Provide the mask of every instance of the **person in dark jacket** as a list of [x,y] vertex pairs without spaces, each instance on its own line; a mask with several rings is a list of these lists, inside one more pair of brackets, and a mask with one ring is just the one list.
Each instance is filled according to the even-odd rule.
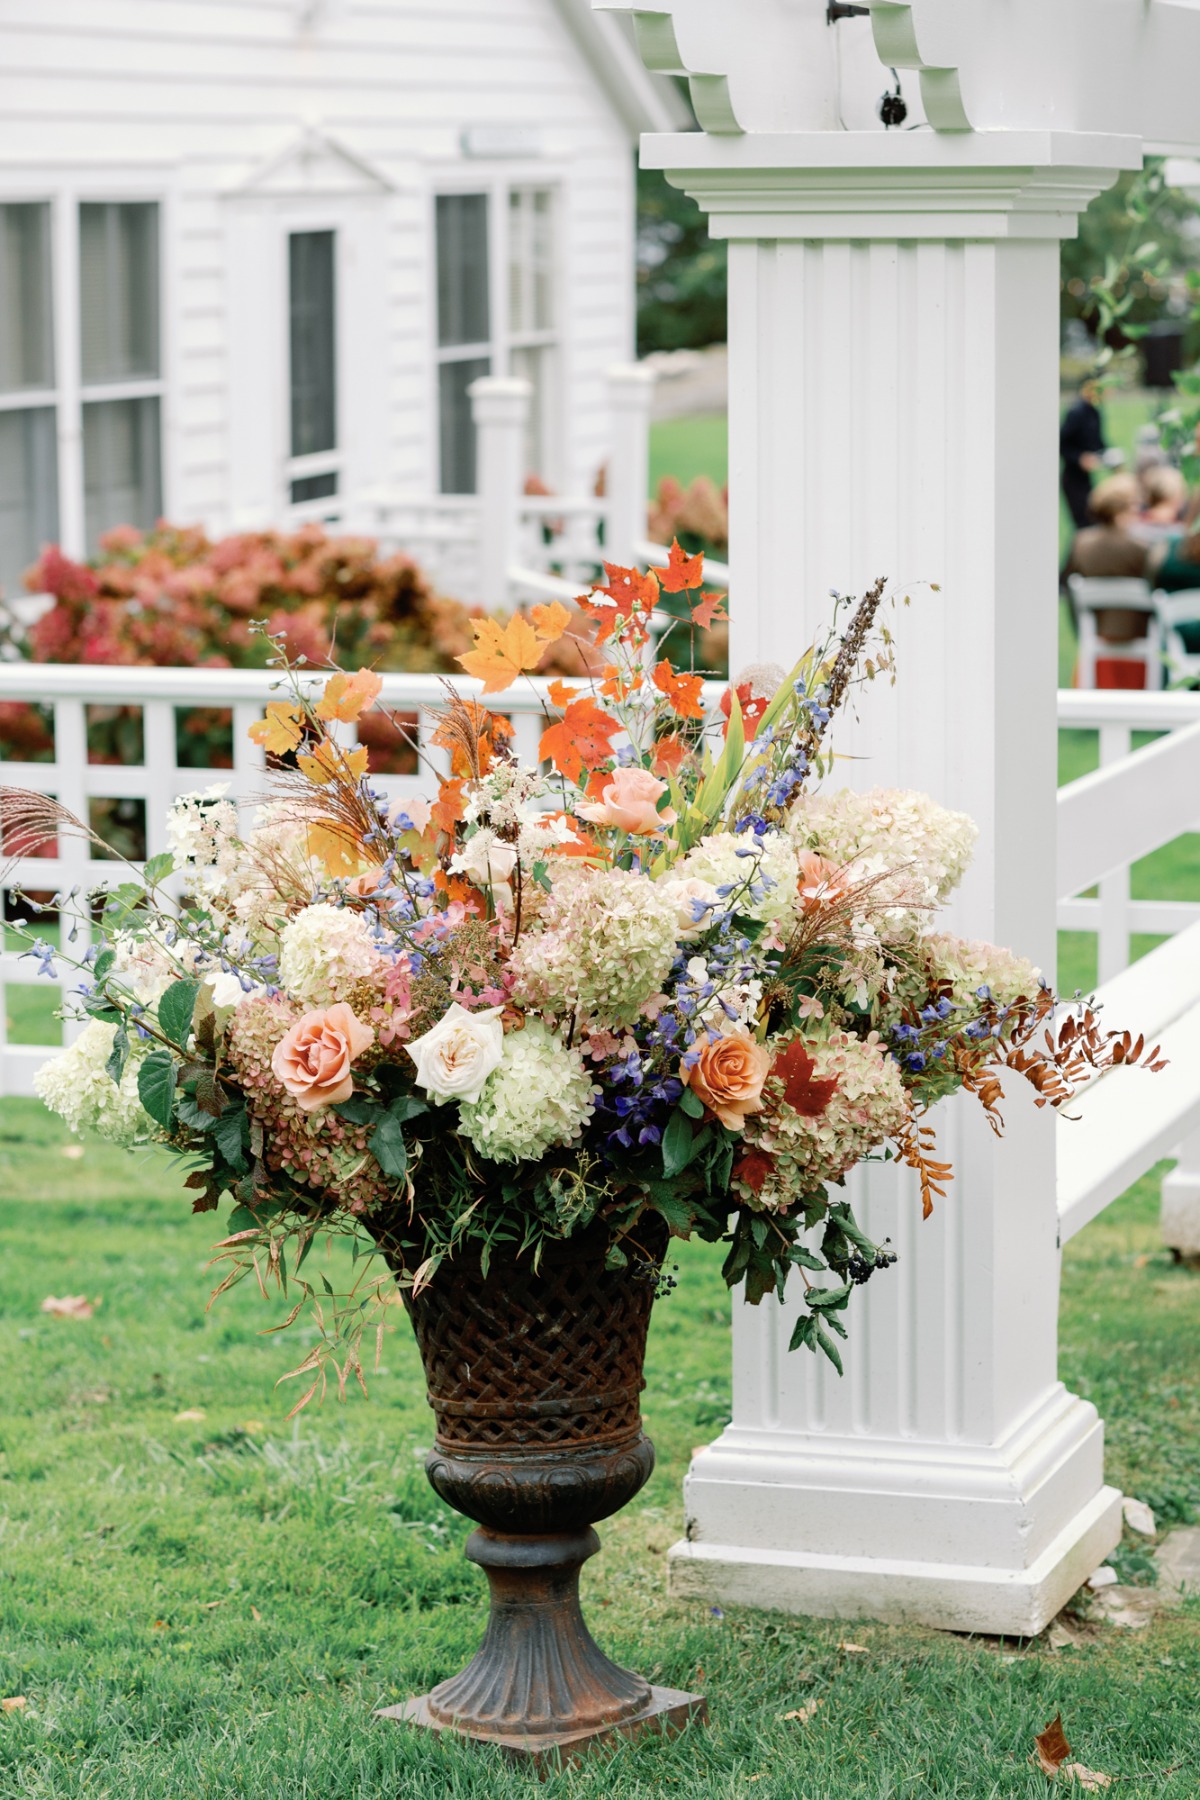
[[1062,458],[1062,490],[1076,529],[1083,529],[1090,524],[1089,502],[1093,472],[1101,467],[1106,446],[1101,415],[1097,403],[1099,391],[1094,380],[1089,379],[1081,385],[1079,396],[1064,416],[1060,430],[1060,451]]

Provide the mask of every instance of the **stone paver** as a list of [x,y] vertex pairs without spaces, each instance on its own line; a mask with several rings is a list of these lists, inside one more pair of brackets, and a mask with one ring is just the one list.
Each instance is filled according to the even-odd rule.
[[1184,1588],[1190,1593],[1200,1593],[1200,1527],[1181,1527],[1171,1531],[1156,1553],[1160,1587],[1177,1592]]

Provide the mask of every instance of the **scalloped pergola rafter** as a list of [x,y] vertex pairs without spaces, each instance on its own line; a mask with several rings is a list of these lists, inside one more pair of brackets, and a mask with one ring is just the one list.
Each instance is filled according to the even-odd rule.
[[[642,159],[698,199],[714,235],[728,239],[733,663],[798,655],[836,588],[854,593],[883,572],[900,584],[932,582],[898,618],[899,685],[868,695],[862,718],[839,738],[853,784],[914,786],[974,815],[982,830],[975,865],[955,905],[954,928],[1054,961],[1055,746],[1059,244],[1091,199],[1151,148],[1199,146],[1200,9],[1177,0],[870,0],[870,16],[827,24],[825,0],[665,0],[654,8],[627,4],[647,64],[687,75],[703,131],[643,138]],[[687,1483],[688,1536],[671,1554],[679,1591],[799,1611],[901,1617],[962,1630],[1037,1632],[1119,1540],[1120,1496],[1103,1482],[1103,1425],[1057,1378],[1058,1250],[1053,1123],[1013,1093],[1002,1145],[965,1106],[941,1108],[940,1136],[958,1171],[951,1197],[924,1226],[904,1174],[876,1165],[855,1174],[855,1197],[876,1236],[892,1236],[902,1257],[856,1304],[844,1378],[787,1348],[792,1308],[734,1306],[734,1422],[694,1459]],[[917,72],[921,102],[904,79],[914,129],[883,132],[872,107],[895,68]]]

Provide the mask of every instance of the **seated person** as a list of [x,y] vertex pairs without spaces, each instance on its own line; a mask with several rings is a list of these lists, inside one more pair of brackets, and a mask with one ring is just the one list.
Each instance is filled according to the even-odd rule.
[[[1177,536],[1150,551],[1148,561],[1148,577],[1155,587],[1169,593],[1195,589],[1200,591],[1200,531],[1187,536]],[[1197,619],[1178,621],[1174,627],[1189,654],[1200,652],[1200,599],[1197,600]]]
[[1161,543],[1180,532],[1182,516],[1187,500],[1186,482],[1181,472],[1169,464],[1149,468],[1141,478],[1143,504],[1140,514],[1130,527],[1131,534],[1140,542],[1148,546]]
[[[1090,578],[1142,578],[1146,576],[1147,547],[1133,535],[1132,527],[1136,524],[1141,497],[1138,483],[1131,474],[1118,474],[1101,481],[1090,495],[1090,511],[1096,523],[1076,532],[1063,573],[1064,577],[1075,574]],[[1097,631],[1110,643],[1126,643],[1145,635],[1146,615],[1134,609],[1115,607],[1096,612]]]

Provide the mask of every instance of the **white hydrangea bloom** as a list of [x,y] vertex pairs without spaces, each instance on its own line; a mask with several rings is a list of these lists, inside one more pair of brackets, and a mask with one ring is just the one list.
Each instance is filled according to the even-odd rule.
[[106,1071],[117,1027],[112,1023],[90,1020],[74,1043],[36,1070],[33,1082],[35,1092],[78,1136],[90,1131],[109,1141],[126,1147],[159,1134],[155,1125],[140,1104],[137,1087],[137,1071],[140,1058],[135,1047],[118,1085]]
[[202,888],[211,893],[220,892],[238,864],[242,851],[237,806],[223,797],[228,790],[229,783],[217,783],[206,789],[192,792],[178,798],[168,813],[166,825],[168,839],[177,868],[186,870]]
[[355,983],[377,972],[381,958],[370,928],[359,912],[322,902],[308,907],[289,921],[280,935],[279,985],[295,998],[304,1002],[335,1001],[344,998]]
[[577,1048],[568,1048],[558,1035],[536,1019],[528,1018],[523,1028],[505,1036],[503,1060],[486,1081],[478,1102],[459,1105],[460,1130],[481,1155],[502,1164],[538,1160],[554,1147],[577,1141],[594,1112],[593,1081]]
[[789,830],[800,848],[813,851],[840,868],[854,863],[856,876],[904,868],[906,879],[924,884],[929,904],[942,903],[959,884],[969,864],[978,829],[970,816],[943,808],[928,795],[914,790],[875,788],[861,794],[849,789],[803,797],[789,813]]
[[515,977],[514,1001],[522,1006],[560,1016],[578,1013],[582,1019],[609,1027],[633,1023],[644,1003],[661,990],[674,960],[676,948],[676,906],[648,877],[624,871],[568,866],[555,871],[552,892],[542,901],[512,954],[510,967]]
[[150,931],[139,937],[128,933],[118,934],[112,945],[115,955],[109,977],[121,989],[148,1007],[153,1007],[169,985],[195,972],[196,947],[185,939],[180,939],[170,947],[162,933]]
[[731,910],[768,924],[788,924],[795,916],[799,875],[796,848],[781,832],[769,831],[760,838],[751,833],[715,833],[701,839],[670,871],[671,883],[695,881],[709,884],[714,890],[732,890],[719,897],[710,921]]

